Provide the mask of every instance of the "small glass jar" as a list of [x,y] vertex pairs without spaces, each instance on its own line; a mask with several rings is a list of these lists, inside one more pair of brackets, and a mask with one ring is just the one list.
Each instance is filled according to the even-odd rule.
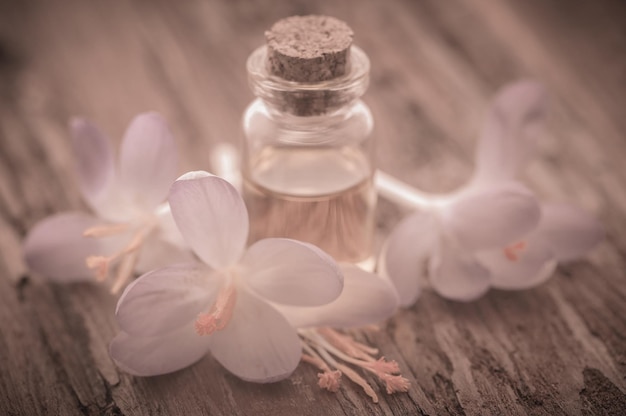
[[372,136],[373,120],[370,110],[360,98],[367,88],[369,79],[369,60],[361,49],[351,45],[349,53],[349,65],[345,74],[330,80],[313,83],[304,83],[289,81],[269,73],[267,67],[267,46],[262,46],[252,53],[247,62],[249,83],[257,98],[246,110],[243,122],[246,141],[243,162],[243,193],[250,215],[250,243],[265,237],[287,237],[315,244],[339,261],[358,263],[371,258],[373,246],[374,214],[377,196],[373,186],[374,152]]

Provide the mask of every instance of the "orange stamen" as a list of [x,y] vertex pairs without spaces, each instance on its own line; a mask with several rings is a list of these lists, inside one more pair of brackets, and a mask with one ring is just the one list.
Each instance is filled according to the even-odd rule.
[[379,377],[382,374],[395,374],[400,372],[398,363],[394,360],[390,361],[386,361],[384,357],[379,358],[379,360],[366,365],[375,372]]
[[324,337],[329,343],[348,355],[352,357],[362,359],[367,361],[371,361],[375,360],[368,354],[374,354],[378,353],[378,350],[367,346],[356,341],[352,338],[346,335],[341,334],[330,328],[319,328],[318,333]]
[[525,249],[527,245],[525,241],[521,241],[516,243],[515,243],[506,247],[505,247],[503,251],[506,258],[510,261],[515,262],[519,260],[520,253],[519,255],[519,253]]
[[372,387],[368,384],[366,380],[353,370],[345,365],[338,363],[336,367],[342,372],[351,380],[358,385],[362,387],[365,393],[371,398],[374,403],[378,403],[378,398]]
[[88,268],[96,271],[96,277],[97,281],[104,281],[108,274],[109,265],[111,261],[111,257],[97,256],[89,256],[86,260],[86,264]]
[[216,300],[207,313],[198,314],[195,324],[195,330],[198,335],[209,335],[216,331],[223,330],[231,320],[236,302],[237,292],[233,284],[221,289]]
[[94,237],[96,238],[110,236],[119,234],[128,230],[131,225],[124,223],[118,224],[109,224],[90,227],[83,232],[83,237]]
[[134,251],[124,256],[118,268],[117,272],[117,276],[110,290],[112,294],[116,294],[121,289],[131,276],[137,261],[138,257],[138,251]]
[[392,394],[396,392],[407,392],[410,386],[409,380],[399,375],[386,374],[380,377],[385,382],[387,394]]
[[[89,256],[86,260],[87,267],[95,271],[97,281],[105,281],[114,263],[120,263],[117,267],[117,274],[111,288],[111,293],[117,293],[124,285],[132,275],[134,269],[138,259],[139,251],[143,244],[155,225],[150,222],[139,228],[132,237],[128,244],[119,251],[109,256]],[[109,236],[121,233],[126,231],[130,228],[130,224],[122,223],[90,227],[83,232],[83,236],[96,238]]]
[[331,392],[338,392],[342,373],[338,370],[332,371],[329,370],[322,373],[318,373],[318,386],[327,390]]

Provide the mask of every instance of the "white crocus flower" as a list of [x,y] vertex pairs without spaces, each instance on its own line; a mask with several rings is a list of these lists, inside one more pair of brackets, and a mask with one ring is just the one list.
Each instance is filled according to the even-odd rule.
[[546,110],[544,89],[533,81],[521,81],[504,88],[495,99],[478,146],[476,173],[467,187],[450,196],[438,196],[426,195],[383,173],[377,174],[377,182],[381,195],[419,210],[402,221],[394,230],[388,240],[380,269],[395,283],[403,305],[413,304],[419,293],[419,283],[424,274],[424,264],[428,263],[428,273],[431,285],[443,297],[458,300],[472,300],[483,294],[490,286],[506,289],[523,289],[542,283],[551,275],[558,261],[571,259],[584,254],[602,239],[603,230],[596,220],[578,208],[561,204],[539,204],[531,193],[514,181],[520,170],[531,158]]
[[[315,366],[321,371],[318,375],[318,386],[336,393],[343,375],[363,388],[374,402],[378,402],[378,396],[368,382],[351,367],[356,367],[373,374],[385,383],[386,390],[389,394],[409,389],[409,381],[401,376],[398,364],[394,361],[387,361],[385,357],[375,358],[378,350],[356,341],[344,330],[357,327],[370,326],[392,316],[399,305],[398,297],[394,287],[388,280],[348,263],[340,264],[344,277],[344,285],[340,296],[328,304],[310,307],[299,307],[280,305],[274,305],[298,331],[302,340],[304,351],[302,360]],[[229,143],[222,143],[215,147],[211,155],[212,165],[215,170],[237,188],[241,185],[238,151]]]
[[135,270],[146,270],[164,263],[191,258],[190,254],[180,249],[182,242],[165,201],[167,193],[177,174],[177,151],[172,135],[164,119],[156,113],[145,113],[136,117],[127,129],[121,147],[119,163],[116,163],[110,140],[94,125],[85,119],[72,119],[71,127],[77,175],[82,195],[96,216],[80,212],[68,212],[53,215],[37,223],[27,236],[24,245],[25,260],[31,269],[52,280],[67,282],[93,279],[94,275],[103,282],[115,271],[111,284],[113,293],[122,288]]
[[237,191],[225,180],[204,172],[190,172],[175,182],[171,190],[169,200],[173,216],[185,240],[204,264],[182,264],[157,270],[144,275],[128,286],[119,301],[116,313],[122,332],[113,341],[110,347],[111,356],[122,369],[134,375],[147,376],[172,372],[190,365],[200,359],[209,351],[228,370],[244,380],[259,382],[272,382],[289,376],[300,361],[302,346],[296,330],[274,305],[313,307],[328,303],[339,297],[343,284],[342,273],[332,258],[314,246],[289,239],[270,238],[259,241],[245,249],[249,226],[247,209]]
[[402,204],[415,208],[416,212],[408,216],[397,225],[387,240],[378,270],[393,282],[398,292],[401,304],[407,306],[415,302],[420,292],[420,285],[425,282],[425,272],[429,277],[430,284],[441,296],[451,299],[468,301],[478,298],[488,290],[491,284],[492,274],[477,256],[478,252],[501,247],[528,233],[538,224],[540,217],[539,206],[533,194],[519,183],[509,182],[494,186],[468,188],[447,197],[429,197],[379,171],[376,176],[376,182],[382,195]]
[[[569,204],[559,203],[541,203],[541,219],[537,227],[527,234],[496,250],[478,253],[480,260],[493,273],[492,286],[503,289],[526,289],[543,283],[551,276],[558,262],[572,260],[583,255],[594,247],[603,239],[604,229],[597,219],[579,208]],[[515,180],[535,153],[536,143],[546,109],[545,90],[538,84],[531,81],[521,81],[504,88],[495,99],[477,147],[477,167],[472,182],[473,186],[496,186],[504,181]]]

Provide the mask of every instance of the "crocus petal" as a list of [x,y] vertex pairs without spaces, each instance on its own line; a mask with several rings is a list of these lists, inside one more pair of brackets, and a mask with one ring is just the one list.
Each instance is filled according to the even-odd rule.
[[162,239],[158,235],[146,240],[140,251],[138,260],[135,266],[135,271],[142,274],[153,270],[175,264],[195,262],[195,258],[190,250],[183,249]]
[[544,204],[542,208],[542,218],[534,238],[546,240],[558,261],[572,260],[583,255],[604,239],[604,228],[598,220],[578,207],[564,204]]
[[119,368],[130,374],[138,376],[151,376],[170,373],[189,366],[205,356],[209,348],[209,341],[207,337],[201,337],[196,334],[193,324],[189,324],[164,336],[146,337],[132,336],[123,332],[119,333],[110,344],[109,351],[111,357]]
[[157,217],[159,232],[160,230],[160,238],[181,248],[190,249],[188,245],[185,241],[172,215],[168,201],[158,206],[154,213]]
[[398,296],[394,288],[389,281],[349,264],[342,264],[341,268],[344,275],[344,287],[340,296],[334,301],[326,305],[315,307],[296,307],[277,305],[277,309],[281,312],[294,327],[301,328],[316,326],[325,326],[346,328],[362,326],[379,322],[391,316],[397,309],[399,303]]
[[290,305],[305,306],[316,306],[325,304],[337,298],[342,291],[343,283],[343,277],[341,271],[333,259],[327,254],[318,248],[312,245],[293,240],[280,238],[267,238],[259,241],[252,245],[245,254],[241,263],[243,267],[242,276],[251,289],[260,296],[273,302]]
[[23,248],[26,262],[31,270],[35,271],[41,275],[60,282],[94,280],[94,272],[88,269],[86,265],[86,257],[93,255],[108,255],[115,251],[115,247],[122,247],[122,241],[115,237],[94,239],[83,237],[83,232],[90,227],[103,224],[102,220],[80,212],[68,212],[54,215],[46,218],[34,226],[26,236]]
[[507,86],[499,92],[494,101],[485,123],[483,131],[477,147],[477,167],[474,179],[476,183],[490,183],[514,179],[532,156],[546,114],[547,102],[546,92],[542,85],[534,81],[524,80]]
[[122,330],[134,336],[149,336],[164,335],[177,329],[184,325],[194,321],[199,313],[208,310],[217,295],[220,280],[206,268],[192,263],[176,265],[153,271],[142,276],[128,286],[119,300],[116,311],[117,320]]
[[489,289],[490,281],[490,274],[488,270],[477,262],[475,258],[468,254],[461,253],[452,249],[446,248],[439,251],[438,255],[432,258],[429,267],[430,282],[435,291],[447,299],[462,301],[472,301],[483,295]]
[[213,355],[227,370],[244,380],[258,382],[271,382],[286,378],[294,371],[300,360],[301,354],[301,346],[299,338],[295,330],[280,313],[271,306],[245,290],[239,290],[237,294],[237,302],[231,320],[225,328],[206,337],[210,342],[210,348]]
[[169,201],[173,216],[179,229],[185,240],[198,256],[209,265],[217,269],[225,268],[234,264],[239,260],[245,246],[248,232],[248,215],[244,202],[236,190],[227,181],[204,172],[191,172],[182,176],[172,185],[169,197]]
[[513,244],[506,248],[480,253],[476,255],[482,265],[488,268],[492,276],[491,285],[497,289],[517,290],[530,288],[545,282],[552,274],[556,266],[556,262],[552,251],[546,242],[533,237],[534,233],[527,239]]
[[99,213],[102,202],[114,180],[115,168],[113,150],[109,138],[93,124],[87,120],[79,118],[75,118],[70,121],[72,140],[76,164],[77,176],[80,191],[85,199],[95,211]]
[[442,211],[442,219],[447,235],[465,248],[472,251],[501,247],[525,235],[538,224],[541,214],[540,208],[536,199],[528,189],[516,182],[509,182],[484,188],[476,188],[465,193]]
[[128,202],[139,209],[146,211],[152,211],[157,205],[165,200],[169,189],[177,174],[178,159],[176,146],[172,135],[164,119],[156,113],[145,113],[135,117],[126,131],[122,144],[120,156],[120,176],[119,185]]
[[397,291],[402,306],[408,306],[414,303],[420,292],[420,281],[425,277],[425,261],[432,254],[433,248],[437,245],[439,236],[438,226],[435,219],[431,213],[423,212],[417,212],[404,219],[394,228],[385,245],[379,264],[379,269],[382,275],[390,279]]

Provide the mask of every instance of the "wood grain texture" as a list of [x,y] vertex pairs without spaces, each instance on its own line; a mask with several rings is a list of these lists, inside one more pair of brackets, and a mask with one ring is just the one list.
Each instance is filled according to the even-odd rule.
[[[626,167],[626,25],[626,7],[621,1],[495,1],[485,0],[376,2],[368,1],[201,2],[56,0],[0,3],[0,415],[144,415],[394,415],[445,414],[626,415]],[[113,318],[115,299],[95,285],[54,286],[29,273],[21,260],[20,241],[33,223],[56,211],[86,209],[72,176],[67,120],[71,115],[85,115],[100,124],[117,143],[132,115],[148,110],[161,111],[171,124],[183,156],[181,171],[207,168],[211,146],[220,141],[239,142],[240,116],[252,97],[246,84],[245,59],[263,40],[263,31],[282,16],[309,13],[327,13],[349,22],[372,62],[372,82],[366,98],[377,120],[379,166],[390,173],[428,191],[447,191],[462,183],[472,169],[473,147],[489,100],[500,85],[521,77],[533,77],[544,82],[552,94],[551,117],[537,158],[526,174],[527,183],[546,200],[570,201],[596,214],[608,228],[607,240],[586,259],[563,265],[546,285],[522,293],[493,290],[475,303],[451,303],[427,291],[413,308],[402,310],[380,331],[360,331],[355,336],[378,347],[386,357],[397,360],[412,386],[408,394],[385,395],[383,387],[371,379],[382,400],[378,406],[347,382],[336,395],[317,389],[315,369],[302,364],[290,379],[271,385],[248,384],[225,372],[210,356],[185,371],[149,379],[134,378],[114,368],[106,349],[117,328]],[[401,218],[402,211],[383,201],[378,212],[379,239]]]

